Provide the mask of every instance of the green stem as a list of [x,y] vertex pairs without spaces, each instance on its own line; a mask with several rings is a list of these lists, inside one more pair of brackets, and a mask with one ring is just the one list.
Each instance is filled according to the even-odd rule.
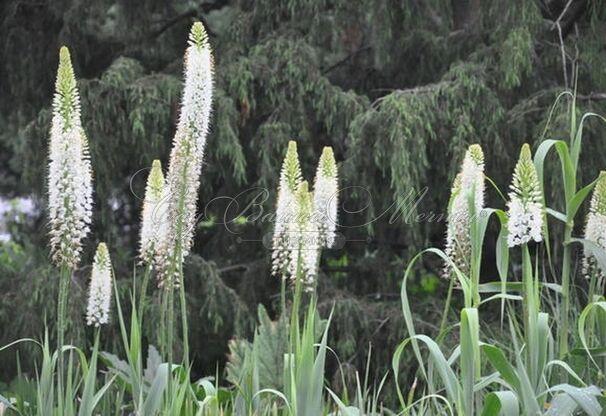
[[283,318],[286,317],[286,280],[282,275],[281,280],[281,297],[280,295],[281,303],[281,314]]
[[67,301],[70,283],[70,269],[65,265],[61,265],[58,300],[57,321],[57,339],[58,351],[63,346],[66,329],[66,317]]
[[166,314],[167,306],[167,293],[166,288],[162,288],[160,295],[161,306],[160,311],[160,334],[159,339],[161,350],[162,356],[166,357],[168,352],[166,320],[167,320]]
[[186,371],[189,370],[190,363],[189,358],[188,328],[187,313],[187,308],[185,292],[185,284],[183,270],[183,266],[180,262],[179,269],[179,274],[180,284],[179,288],[180,292],[180,296],[181,316],[182,320],[183,342],[183,356],[184,364]]
[[538,373],[539,341],[537,338],[537,320],[539,309],[537,287],[532,269],[532,263],[531,258],[527,244],[523,244],[522,247],[523,266],[522,271],[522,276],[524,291],[524,322],[526,342],[526,351],[527,363],[531,380],[533,387],[536,387],[540,376]]
[[147,295],[147,290],[151,273],[152,267],[150,263],[146,267],[142,284],[139,296],[140,296],[139,300],[138,313],[140,325],[142,327],[142,323],[144,314],[144,309],[146,305]]
[[[167,345],[168,361],[169,369],[172,368],[173,362],[173,352],[174,342],[173,338],[174,334],[174,276],[169,278],[168,285],[166,294],[167,298]],[[172,397],[172,371],[169,370],[168,381],[168,397]]]
[[565,231],[564,240],[563,259],[561,281],[561,297],[562,301],[560,307],[560,317],[561,327],[559,333],[559,358],[564,359],[568,352],[568,338],[569,326],[570,304],[570,291],[571,259],[571,248],[569,244],[572,232],[572,225],[567,223]]
[[[185,195],[188,191],[185,186],[188,173],[188,164],[186,161],[183,171],[176,216],[176,233],[175,250],[172,269],[173,283],[175,274],[179,276],[179,283],[181,315],[181,320],[183,335],[183,359],[186,368],[189,368],[189,353],[188,334],[187,311],[185,292],[185,285],[183,269],[183,248],[182,244],[183,240],[183,230],[184,226],[183,221],[185,213]],[[174,285],[171,289],[171,299],[173,296]],[[174,308],[174,298],[173,303],[170,308]],[[168,329],[172,333],[172,327]],[[174,315],[174,310],[170,313]]]
[[294,348],[293,352],[295,357],[297,354],[298,339],[299,329],[299,309],[301,301],[302,294],[301,263],[301,250],[299,247],[298,254],[297,265],[295,279],[295,289],[292,312],[291,321],[291,343],[294,343]]
[[444,338],[444,334],[445,330],[448,320],[448,314],[450,307],[454,285],[454,277],[451,276],[448,290],[446,299],[443,311],[442,318],[437,338],[439,342]]
[[67,318],[66,314],[69,289],[71,278],[71,269],[65,264],[61,264],[57,311],[57,343],[58,365],[58,371],[57,375],[58,379],[58,389],[59,405],[62,409],[63,393],[64,362],[63,355],[61,351],[64,344],[64,340],[67,324],[66,325]]

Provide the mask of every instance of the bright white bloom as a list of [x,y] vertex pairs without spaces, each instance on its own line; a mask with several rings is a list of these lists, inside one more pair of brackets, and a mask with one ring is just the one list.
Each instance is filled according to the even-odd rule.
[[297,220],[298,210],[296,196],[297,191],[302,182],[302,176],[297,151],[297,147],[295,141],[289,141],[288,147],[281,171],[278,192],[275,225],[272,246],[272,274],[276,275],[282,274],[285,278],[291,268],[290,265],[292,257],[291,252],[297,244],[298,238],[298,225]]
[[107,247],[104,243],[100,243],[97,248],[92,269],[89,290],[89,294],[86,318],[88,325],[98,326],[107,323],[109,319],[109,313],[112,294],[112,270],[111,261]]
[[542,240],[543,213],[542,195],[536,169],[532,160],[530,148],[528,144],[524,144],[521,149],[520,156],[515,168],[509,196],[510,200],[508,204],[509,211],[508,230],[508,246],[512,247],[528,243],[532,240],[538,242]]
[[211,113],[213,90],[213,58],[205,29],[200,22],[195,22],[191,30],[185,58],[185,78],[180,117],[173,143],[167,179],[169,198],[170,225],[169,230],[168,249],[170,260],[174,260],[173,269],[177,268],[189,251],[193,242],[200,175]]
[[152,167],[147,182],[143,207],[140,238],[140,257],[144,263],[154,266],[158,271],[162,271],[165,267],[166,255],[166,245],[168,237],[169,226],[168,205],[168,191],[162,171],[160,160],[153,160]]
[[[586,220],[585,235],[585,239],[591,241],[606,251],[606,172],[601,172],[594,189],[590,205],[590,209]],[[583,272],[586,277],[590,278],[595,274],[603,282],[605,279],[605,273],[600,267],[594,255],[585,247],[583,262]]]
[[315,179],[313,196],[314,218],[318,225],[319,236],[321,245],[328,248],[333,247],[335,240],[335,235],[337,224],[338,202],[338,179],[337,168],[332,149],[331,147],[324,147],[318,166]]
[[304,286],[306,290],[313,290],[314,284],[316,279],[321,246],[321,242],[318,224],[313,215],[313,195],[308,191],[308,182],[304,181],[300,184],[295,196],[297,209],[296,228],[294,245],[290,251],[290,259],[288,272],[293,284],[299,271]]
[[82,241],[89,231],[92,215],[92,171],[89,159],[87,139],[81,125],[79,96],[68,49],[63,46],[60,51],[60,58],[56,82],[56,90],[53,100],[53,112],[50,135],[49,168],[48,184],[49,196],[50,238],[52,259],[57,264],[74,268],[78,265],[82,248]]
[[[482,149],[477,143],[469,147],[465,155],[460,172],[454,180],[448,210],[448,225],[445,252],[457,267],[464,273],[468,274],[470,270],[471,242],[470,230],[472,221],[484,207],[485,182],[484,177],[484,157]],[[444,277],[450,277],[450,268],[447,264],[444,271]]]

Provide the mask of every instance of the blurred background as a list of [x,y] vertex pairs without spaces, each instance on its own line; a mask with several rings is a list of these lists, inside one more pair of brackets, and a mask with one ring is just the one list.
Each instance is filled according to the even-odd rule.
[[[22,337],[42,338],[46,327],[53,334],[58,271],[50,265],[47,245],[46,180],[50,109],[60,45],[70,47],[81,95],[83,123],[89,139],[95,186],[95,218],[84,258],[70,293],[71,337],[91,340],[81,324],[93,250],[99,240],[108,242],[123,299],[127,299],[136,269],[140,209],[147,170],[156,157],[166,166],[178,114],[183,56],[190,24],[199,19],[206,25],[215,54],[216,96],[199,197],[200,219],[185,270],[195,375],[220,374],[228,356],[228,340],[252,337],[259,303],[274,317],[280,290],[280,281],[270,275],[270,253],[263,241],[272,231],[271,218],[260,215],[273,212],[281,162],[289,139],[297,140],[304,175],[311,181],[323,146],[333,146],[339,166],[341,191],[340,228],[344,242],[338,249],[324,250],[319,281],[320,307],[324,316],[335,306],[330,341],[350,377],[355,369],[363,370],[372,344],[371,371],[381,375],[388,369],[395,345],[405,337],[399,297],[402,274],[409,259],[424,246],[443,247],[446,209],[452,181],[467,145],[480,142],[486,155],[486,173],[505,192],[521,144],[549,138],[567,139],[566,99],[551,109],[559,92],[577,87],[579,112],[606,113],[606,4],[597,0],[372,0],[217,0],[213,1],[109,0],[2,0],[0,10],[0,346]],[[428,258],[410,282],[418,328],[430,332],[438,325],[448,284],[440,279],[441,264]],[[583,184],[606,166],[604,128],[593,121],[587,125],[581,169]],[[10,383],[21,363],[24,372],[33,349],[0,352],[0,381]],[[120,351],[119,330],[115,320],[103,337],[107,350]],[[154,342],[156,307],[146,321],[148,342]],[[503,201],[493,188],[488,190],[488,206],[503,207]],[[485,279],[494,280],[494,264],[484,264]],[[560,177],[548,173],[547,180],[555,185]],[[403,377],[415,374],[405,364]]]

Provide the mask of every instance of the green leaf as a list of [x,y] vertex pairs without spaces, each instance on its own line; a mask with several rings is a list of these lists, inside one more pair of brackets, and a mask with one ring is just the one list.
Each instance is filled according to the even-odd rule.
[[501,415],[508,416],[519,416],[519,402],[515,393],[508,391],[498,391],[489,393],[485,396],[484,407],[481,414],[483,416],[497,416]]
[[598,180],[596,180],[591,183],[578,191],[571,200],[569,206],[566,220],[569,222],[573,221],[574,217],[584,200],[588,196]]
[[515,369],[509,362],[500,348],[490,345],[482,345],[482,350],[493,367],[500,373],[502,378],[516,391],[519,391],[521,387],[521,382]]
[[602,411],[602,407],[599,403],[596,397],[601,396],[600,390],[594,386],[583,388],[572,386],[568,384],[560,384],[550,388],[549,391],[554,392],[563,392],[573,399],[576,403],[578,407],[582,409],[587,416],[600,416]]

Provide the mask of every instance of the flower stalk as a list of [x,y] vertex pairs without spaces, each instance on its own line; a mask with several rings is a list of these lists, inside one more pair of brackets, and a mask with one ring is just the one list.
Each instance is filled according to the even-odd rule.
[[105,243],[100,243],[97,248],[91,274],[86,319],[87,325],[97,327],[108,323],[110,309],[112,289],[112,268],[110,256],[107,247]]
[[149,280],[153,270],[158,277],[161,282],[163,274],[167,272],[166,268],[167,258],[167,245],[169,229],[168,190],[162,171],[161,162],[154,159],[147,181],[143,206],[140,237],[140,258],[145,267],[144,277],[140,290],[139,313],[143,318]]
[[[66,47],[61,47],[55,89],[49,144],[49,160],[48,193],[51,257],[53,261],[60,269],[60,277],[57,307],[57,340],[58,348],[62,347],[67,326],[67,304],[72,271],[78,266],[81,256],[83,240],[88,233],[92,217],[92,171],[88,151],[88,142],[81,124],[79,95],[69,52]],[[62,358],[58,366],[62,367]]]
[[539,339],[540,296],[538,276],[534,272],[528,244],[533,241],[538,242],[542,241],[543,220],[545,211],[540,184],[529,145],[525,143],[521,149],[519,158],[514,170],[512,182],[510,189],[508,207],[508,247],[520,246],[522,250],[522,281],[524,289],[524,324],[526,343],[525,354],[532,385],[535,391],[538,387],[542,371],[540,359],[541,353],[545,340]]
[[[586,217],[585,234],[585,239],[600,248],[606,251],[606,172],[602,171],[597,180],[593,192],[590,204],[589,212]],[[604,293],[604,287],[606,279],[604,270],[602,270],[592,250],[585,246],[582,267],[583,275],[589,280],[589,285],[588,302],[595,302],[595,295]]]
[[183,354],[185,366],[189,366],[188,332],[186,298],[183,277],[183,262],[192,246],[195,227],[196,213],[200,175],[210,120],[213,92],[213,58],[206,31],[201,22],[196,22],[192,27],[185,56],[184,87],[183,91],[180,116],[173,143],[167,177],[169,214],[168,243],[167,251],[168,255],[166,269],[160,284],[165,290],[163,303],[167,310],[167,332],[164,345],[168,352],[169,362],[172,362],[174,326],[174,288],[179,286],[183,337]]
[[[480,303],[478,290],[481,254],[481,242],[475,241],[478,220],[478,216],[484,207],[485,182],[484,171],[484,155],[482,149],[477,143],[469,147],[465,155],[460,172],[454,180],[451,192],[448,211],[448,223],[445,253],[461,272],[470,279],[472,290],[472,298],[468,301],[476,306]],[[444,270],[444,277],[452,278],[452,267],[447,263]],[[471,303],[467,307],[472,307]]]

